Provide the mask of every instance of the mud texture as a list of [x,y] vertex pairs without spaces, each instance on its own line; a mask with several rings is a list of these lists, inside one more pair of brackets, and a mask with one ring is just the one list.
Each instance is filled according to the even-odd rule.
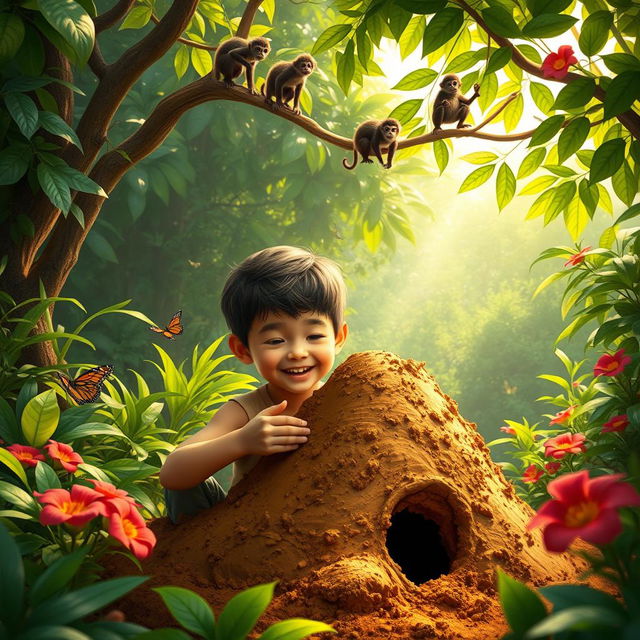
[[[143,565],[143,573],[154,578],[119,604],[130,620],[155,628],[175,624],[151,586],[175,585],[193,589],[209,601],[217,616],[232,595],[252,585],[278,580],[273,601],[256,626],[257,633],[279,620],[300,616],[330,623],[338,634],[318,634],[313,638],[493,640],[507,631],[495,587],[495,570],[498,566],[512,576],[535,586],[559,582],[575,582],[586,565],[574,556],[545,552],[539,530],[529,533],[524,528],[534,512],[516,493],[493,460],[475,425],[459,415],[456,402],[441,391],[422,363],[377,350],[352,354],[302,407],[298,415],[308,420],[311,433],[308,442],[296,451],[263,458],[250,474],[232,489],[226,501],[176,527],[164,518],[150,523],[159,541],[154,553]],[[137,574],[132,564],[116,559],[110,567],[110,574]]]

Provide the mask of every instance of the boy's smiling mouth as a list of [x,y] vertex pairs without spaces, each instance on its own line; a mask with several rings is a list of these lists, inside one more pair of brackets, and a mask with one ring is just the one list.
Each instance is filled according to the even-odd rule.
[[288,375],[299,376],[304,375],[314,368],[314,366],[309,366],[305,367],[294,367],[286,369],[281,370]]

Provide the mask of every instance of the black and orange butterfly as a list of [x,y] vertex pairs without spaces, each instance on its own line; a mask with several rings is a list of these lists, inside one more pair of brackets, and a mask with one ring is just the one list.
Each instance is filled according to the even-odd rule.
[[167,326],[163,329],[156,327],[150,326],[149,329],[157,333],[162,334],[165,338],[173,340],[175,336],[183,333],[183,327],[181,320],[182,310],[178,310],[173,316]]
[[57,374],[60,379],[62,386],[72,399],[78,404],[94,403],[97,400],[101,392],[104,380],[113,372],[113,365],[102,365],[90,369],[73,379],[70,378],[58,372]]

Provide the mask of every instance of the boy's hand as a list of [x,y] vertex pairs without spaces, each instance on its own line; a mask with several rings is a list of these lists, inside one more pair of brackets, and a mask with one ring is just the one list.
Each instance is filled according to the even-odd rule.
[[291,416],[282,414],[288,402],[284,399],[281,403],[267,407],[250,420],[246,425],[239,430],[247,454],[269,455],[296,449],[303,443],[307,441],[307,434],[311,431],[306,427],[307,421]]

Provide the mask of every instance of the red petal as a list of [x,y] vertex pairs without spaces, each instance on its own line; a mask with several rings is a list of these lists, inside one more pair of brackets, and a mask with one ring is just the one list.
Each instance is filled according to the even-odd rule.
[[600,512],[597,518],[588,524],[576,530],[578,531],[577,535],[586,541],[591,543],[600,545],[609,543],[619,535],[622,530],[620,518],[617,512],[612,509],[605,509]]
[[544,543],[547,550],[555,552],[562,552],[566,550],[569,545],[577,535],[579,530],[570,528],[558,523],[553,523],[545,528],[543,534]]
[[575,504],[585,500],[588,477],[588,472],[584,470],[582,471],[565,474],[554,480],[549,483],[547,489],[550,495],[567,504]]

